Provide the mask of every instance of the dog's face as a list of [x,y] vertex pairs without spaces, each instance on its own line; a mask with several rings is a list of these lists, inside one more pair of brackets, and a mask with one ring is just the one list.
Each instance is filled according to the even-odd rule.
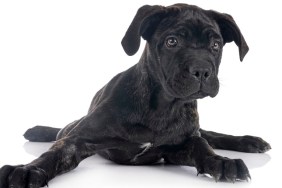
[[225,43],[233,41],[239,46],[240,58],[241,61],[249,49],[237,25],[231,16],[213,11],[207,11],[194,6],[182,4],[177,4],[169,7],[153,6],[144,6],[139,9],[122,42],[124,49],[129,55],[133,55],[138,50],[140,43],[140,35],[147,41],[146,51],[147,55],[147,65],[150,71],[160,82],[167,95],[180,99],[187,100],[202,98],[208,96],[214,97],[218,94],[219,82],[217,77],[222,53],[222,49]]
[[[186,12],[164,18],[162,20],[149,41],[149,45],[155,53],[157,59],[162,70],[161,82],[164,89],[168,94],[177,98],[187,98],[192,99],[204,97],[209,95],[213,97],[218,93],[219,83],[217,76],[222,50],[223,40],[218,27],[206,16],[200,12],[185,11]],[[151,65],[151,69],[155,68]]]

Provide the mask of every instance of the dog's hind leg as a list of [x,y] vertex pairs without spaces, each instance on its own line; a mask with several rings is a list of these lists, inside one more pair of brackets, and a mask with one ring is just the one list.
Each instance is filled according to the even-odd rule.
[[256,153],[263,153],[271,149],[271,147],[267,142],[262,139],[258,137],[246,135],[247,136],[236,136],[218,133],[201,129],[200,128],[201,137],[205,138],[208,141],[209,145],[213,147],[214,149],[218,149],[231,150],[243,152]]
[[46,126],[41,126],[39,125],[31,128],[26,131],[23,136],[24,136],[24,138],[32,142],[50,142],[55,141],[66,136],[83,118],[80,119],[75,121],[74,121],[63,128],[64,129],[50,127]]
[[23,134],[24,138],[32,142],[50,142],[55,141],[58,133],[61,129],[60,128],[56,128],[44,126],[36,126],[34,127],[29,129]]
[[99,114],[104,111],[98,111],[99,112],[90,115],[83,118],[77,123],[70,125],[70,128],[64,136],[56,141],[50,149],[32,162],[25,165],[21,165],[13,166],[9,165],[3,166],[0,170],[0,188],[13,187],[29,187],[38,188],[46,185],[51,179],[60,174],[65,173],[77,167],[82,160],[97,153],[98,151],[115,149],[124,151],[133,150],[133,154],[137,153],[144,150],[143,148],[139,148],[140,143],[131,143],[126,140],[115,138],[115,132],[111,131],[111,126],[106,127],[109,122],[111,116],[107,116]]

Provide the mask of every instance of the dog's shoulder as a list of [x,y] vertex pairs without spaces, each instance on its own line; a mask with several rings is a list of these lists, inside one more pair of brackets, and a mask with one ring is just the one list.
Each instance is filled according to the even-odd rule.
[[103,107],[109,106],[112,110],[116,110],[120,113],[122,109],[129,111],[127,112],[136,110],[136,108],[140,109],[138,106],[146,100],[148,100],[149,90],[149,84],[146,77],[147,77],[145,73],[141,71],[137,64],[127,70],[120,73],[115,76],[101,89],[97,92],[92,101],[89,111],[90,112],[98,106]]

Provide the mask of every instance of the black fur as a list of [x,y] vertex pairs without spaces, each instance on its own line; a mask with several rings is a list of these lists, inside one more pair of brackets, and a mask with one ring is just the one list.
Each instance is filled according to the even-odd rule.
[[55,141],[58,133],[61,130],[58,128],[54,128],[43,126],[36,126],[34,127],[29,129],[25,132],[24,137],[26,139],[33,142],[48,142]]
[[131,165],[146,165],[155,163],[162,159],[167,163],[179,165],[187,165],[196,167],[199,173],[206,173],[212,175],[216,181],[225,180],[233,182],[237,180],[246,180],[250,177],[247,167],[241,159],[230,159],[216,155],[212,148],[228,149],[247,152],[265,152],[270,149],[269,144],[259,138],[250,136],[238,137],[205,131],[199,128],[199,118],[197,110],[197,100],[208,96],[215,97],[219,91],[218,73],[223,47],[225,43],[234,41],[239,49],[240,61],[243,59],[248,50],[247,44],[236,23],[230,15],[220,13],[185,4],[178,4],[167,7],[159,6],[143,6],[138,11],[122,41],[123,48],[128,55],[134,55],[139,48],[141,36],[148,42],[139,63],[116,76],[96,94],[92,102],[88,113],[80,119],[69,124],[62,130],[40,126],[30,129],[25,133],[25,137],[31,141],[56,141],[48,151],[27,165],[15,166],[6,165],[0,169],[0,188],[13,187],[38,187],[46,185],[50,180],[59,174],[72,170],[85,158],[97,153],[104,157],[117,163]]

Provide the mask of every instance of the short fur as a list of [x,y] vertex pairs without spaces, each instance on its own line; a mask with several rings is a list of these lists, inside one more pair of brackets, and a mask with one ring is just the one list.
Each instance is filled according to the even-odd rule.
[[199,126],[199,116],[197,110],[197,100],[208,96],[215,97],[219,89],[219,82],[217,77],[224,44],[234,41],[238,47],[241,62],[249,49],[240,30],[231,16],[210,10],[204,10],[198,7],[184,4],[178,4],[167,7],[145,5],[138,10],[122,41],[122,45],[127,55],[134,55],[139,49],[141,36],[147,41],[146,46],[139,62],[132,67],[116,76],[95,95],[88,112],[84,117],[71,123],[61,130],[48,127],[38,126],[28,130],[24,136],[31,141],[55,141],[54,145],[37,159],[26,165],[14,166],[7,165],[2,167],[0,171],[0,188],[15,187],[30,187],[35,188],[43,186],[49,181],[56,176],[74,169],[82,160],[97,153],[102,156],[117,163],[129,165],[147,165],[156,163],[162,159],[164,163],[193,166],[197,168],[198,173],[210,174],[216,181],[225,180],[233,182],[237,180],[248,180],[250,176],[247,167],[241,159],[229,159],[215,154],[213,148],[227,149],[246,152],[265,152],[270,149],[270,145],[258,137],[246,136],[231,136],[202,130]]

